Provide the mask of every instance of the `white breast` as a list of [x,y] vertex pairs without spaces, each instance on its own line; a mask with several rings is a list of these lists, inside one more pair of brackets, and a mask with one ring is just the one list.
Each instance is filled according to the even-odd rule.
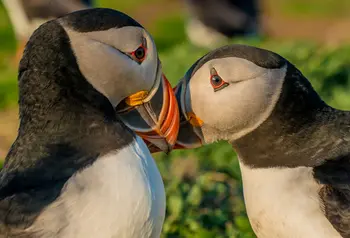
[[142,139],[138,138],[132,145],[117,152],[112,152],[105,156],[100,158],[90,167],[77,174],[67,182],[66,188],[58,200],[47,209],[38,219],[31,229],[42,230],[44,234],[56,234],[60,230],[59,237],[70,238],[137,238],[159,238],[165,215],[165,194],[163,182],[154,160]]
[[240,162],[242,174],[245,201],[248,215],[253,229],[258,238],[341,238],[339,234],[332,226],[322,212],[318,194],[320,187],[312,177],[312,168],[301,167],[292,169],[286,168],[251,169]]

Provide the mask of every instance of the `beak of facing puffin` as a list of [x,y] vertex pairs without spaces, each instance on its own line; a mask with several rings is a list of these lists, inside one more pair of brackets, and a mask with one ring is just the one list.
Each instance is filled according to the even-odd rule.
[[174,149],[191,149],[201,147],[204,143],[204,139],[201,128],[203,124],[203,121],[195,115],[196,114],[192,111],[190,99],[187,92],[188,88],[188,84],[189,80],[186,80],[186,76],[178,83],[174,89],[175,96],[177,100],[180,113],[180,127],[178,135],[177,140],[173,148]]
[[175,145],[179,130],[180,114],[175,95],[170,84],[163,73],[161,76],[156,78],[154,85],[150,91],[140,91],[126,98],[118,105],[116,109],[119,116],[124,123],[145,141],[148,147],[152,153],[162,151],[166,153],[170,152]]

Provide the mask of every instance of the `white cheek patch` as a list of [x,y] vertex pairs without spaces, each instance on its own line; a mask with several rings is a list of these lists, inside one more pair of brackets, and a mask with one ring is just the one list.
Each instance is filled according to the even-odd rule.
[[[210,61],[202,66],[192,77],[190,83],[190,98],[193,112],[204,122],[204,128],[211,128],[219,134],[215,140],[220,139],[234,140],[250,132],[255,129],[268,118],[277,102],[281,92],[287,68],[287,66],[280,69],[268,69],[260,67],[249,61],[237,58],[229,58],[225,59],[219,59],[214,62]],[[210,72],[211,66],[215,68],[222,79],[231,84],[227,87],[215,92],[210,83]],[[218,60],[223,60],[219,65]]]
[[[151,38],[147,35],[142,28],[136,27],[125,27],[117,29],[111,29],[103,31],[87,32],[83,33],[77,32],[69,28],[63,26],[67,33],[80,70],[84,76],[94,88],[109,99],[113,106],[116,106],[126,97],[142,90],[150,90],[154,84],[157,68],[157,52],[154,52],[153,42]],[[147,57],[143,63],[139,64],[121,52],[132,52],[138,48],[142,41],[143,33],[148,40],[148,44],[150,48]]]
[[157,76],[157,67],[159,72],[160,70],[161,72],[161,65],[158,66],[158,55],[157,50],[155,44],[147,32],[144,36],[146,38],[147,44],[147,48],[146,57],[145,59],[140,66],[140,67],[142,71],[142,75],[144,75],[143,79],[149,87],[148,89],[150,89],[153,85]]

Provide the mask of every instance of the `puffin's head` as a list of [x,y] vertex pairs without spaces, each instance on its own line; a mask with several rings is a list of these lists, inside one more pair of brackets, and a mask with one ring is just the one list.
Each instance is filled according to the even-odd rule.
[[287,61],[278,55],[269,51],[253,47],[241,45],[231,45],[220,48],[209,53],[197,61],[187,72],[183,78],[175,88],[175,93],[179,104],[181,117],[180,122],[180,130],[177,143],[176,148],[194,148],[206,143],[210,143],[220,140],[233,141],[256,129],[271,113],[280,95],[287,69]]
[[179,128],[179,113],[174,93],[169,83],[163,74],[155,43],[150,35],[140,24],[130,17],[118,11],[107,9],[89,9],[75,12],[57,20],[68,35],[71,47],[76,59],[79,69],[88,82],[101,94],[105,96],[116,111],[122,121],[144,139],[152,143],[164,151],[169,151],[175,143]]

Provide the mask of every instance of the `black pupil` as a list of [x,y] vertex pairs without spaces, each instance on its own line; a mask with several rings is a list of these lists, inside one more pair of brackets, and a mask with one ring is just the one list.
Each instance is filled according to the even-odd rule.
[[217,75],[213,75],[215,76],[212,76],[212,82],[214,85],[218,85],[221,84],[222,79]]
[[139,47],[136,51],[135,54],[136,58],[141,59],[143,59],[145,55],[145,51],[143,47]]

